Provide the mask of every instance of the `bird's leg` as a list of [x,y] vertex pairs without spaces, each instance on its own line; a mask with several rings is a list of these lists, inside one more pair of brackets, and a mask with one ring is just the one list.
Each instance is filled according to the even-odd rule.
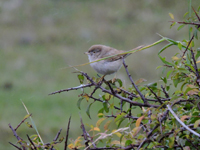
[[115,75],[113,79],[112,78],[112,83],[114,83],[117,77],[117,76],[116,72]]
[[[105,81],[104,77],[107,75],[102,75],[104,76],[100,77],[99,82],[97,84],[101,85],[103,81]],[[97,75],[99,76],[98,73]]]

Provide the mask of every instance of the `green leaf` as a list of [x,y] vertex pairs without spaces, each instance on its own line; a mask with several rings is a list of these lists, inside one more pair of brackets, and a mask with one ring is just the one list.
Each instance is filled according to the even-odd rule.
[[198,41],[198,31],[197,28],[194,32],[194,36]]
[[161,77],[161,81],[162,79],[165,84],[167,83],[167,79],[165,77]]
[[156,90],[157,88],[157,82],[152,82],[154,83],[149,83],[147,86],[153,90]]
[[179,41],[178,46],[178,47],[181,51],[182,48],[182,45]]
[[90,108],[93,103],[90,103],[87,108],[86,113],[91,120],[90,112]]
[[120,87],[122,87],[123,83],[122,83],[121,79],[116,79],[116,82],[118,82]]
[[194,126],[194,128],[197,128],[198,127],[200,123],[200,118],[199,120],[195,121]]
[[128,146],[133,143],[132,142],[131,140],[127,140],[125,143],[125,146]]
[[82,84],[84,80],[84,76],[80,74],[79,73],[78,78],[79,80],[81,84]]
[[175,137],[173,136],[169,138],[169,147],[172,148],[173,148],[174,144]]
[[122,118],[122,119],[117,122],[116,121],[117,127],[118,129],[121,124],[125,119],[126,118]]
[[170,29],[176,24],[178,23],[174,22],[170,25]]
[[84,98],[79,98],[79,100],[77,102],[77,107],[81,110],[80,106],[82,101]]
[[116,122],[123,118],[126,114],[127,113],[122,113],[116,116],[118,117],[115,118],[115,122]]
[[186,12],[183,17],[184,19],[188,14],[189,12]]
[[185,26],[185,24],[181,25],[180,25],[177,30],[179,31],[179,30]]
[[173,64],[168,62],[169,61],[164,60],[167,58],[163,57],[160,57],[162,56],[158,55],[162,62],[167,65],[170,66],[175,66]]
[[174,86],[177,87],[177,86],[180,81],[179,77],[178,79],[173,79]]
[[194,28],[190,27],[189,32],[192,33],[193,29]]
[[98,112],[98,114],[103,113],[104,112],[104,108],[101,108]]
[[196,61],[199,57],[200,55],[200,50],[198,48],[197,50],[197,54],[195,56]]
[[195,72],[195,70],[193,66],[189,64],[185,64],[185,65],[190,67],[191,70]]
[[164,50],[173,45],[175,44],[172,43],[170,43],[166,45],[158,52],[158,55],[164,51]]
[[108,105],[106,101],[103,102],[103,107],[106,113],[110,112],[109,111]]
[[168,79],[173,70],[171,70],[167,72],[166,77]]

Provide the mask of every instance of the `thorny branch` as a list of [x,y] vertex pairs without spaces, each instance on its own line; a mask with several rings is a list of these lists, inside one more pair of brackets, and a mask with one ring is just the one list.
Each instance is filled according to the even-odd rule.
[[68,122],[68,123],[66,136],[65,141],[65,143],[64,150],[67,150],[68,141],[69,133],[69,129],[71,121],[71,115]]
[[[165,132],[164,123],[167,120],[172,118],[168,118],[169,113],[170,111],[173,116],[181,125],[180,129],[178,133],[185,131],[191,132],[189,136],[194,135],[200,137],[200,133],[197,133],[197,128],[193,128],[194,124],[186,125],[179,119],[177,114],[173,111],[173,107],[185,103],[191,103],[195,104],[195,100],[189,99],[184,99],[180,96],[176,101],[172,101],[171,95],[168,92],[166,86],[161,85],[162,94],[163,96],[157,95],[151,87],[147,87],[148,92],[154,95],[154,99],[149,98],[140,91],[138,87],[134,82],[131,75],[128,70],[128,67],[123,58],[123,64],[129,79],[134,88],[136,92],[131,92],[122,87],[116,87],[117,90],[115,90],[110,82],[107,82],[104,78],[100,83],[96,83],[87,73],[81,71],[77,71],[85,77],[86,77],[89,83],[85,84],[81,84],[80,86],[69,88],[53,92],[48,95],[51,95],[68,91],[81,89],[88,88],[93,88],[91,94],[86,95],[95,102],[97,101],[101,103],[105,102],[101,97],[99,98],[95,97],[95,92],[100,89],[103,93],[107,93],[111,95],[115,98],[120,101],[120,106],[114,105],[113,108],[119,112],[127,114],[121,117],[124,119],[128,118],[130,122],[138,122],[138,120],[142,118],[133,116],[134,112],[132,112],[133,106],[137,106],[143,109],[142,107],[148,107],[148,112],[146,116],[144,116],[148,119],[148,123],[146,124],[140,120],[139,125],[137,125],[140,129],[143,128],[143,132],[146,136],[142,139],[138,140],[137,144],[129,144],[128,146],[104,147],[97,147],[96,142],[100,140],[104,139],[113,134],[113,132],[109,134],[103,133],[102,132],[100,137],[93,141],[94,136],[90,136],[86,129],[80,115],[81,126],[83,134],[85,149],[92,150],[101,150],[105,149],[112,150],[122,149],[127,150],[144,148],[144,145],[149,145],[153,141],[158,140],[158,142],[163,142],[163,138],[164,139],[174,134],[174,129],[170,130],[169,132]],[[193,67],[186,66],[190,72],[194,73],[196,77],[196,82],[200,88],[200,77],[193,49],[190,48],[192,58],[191,62]],[[17,139],[19,143],[22,148],[9,142],[11,145],[20,150],[25,149],[21,141],[22,139],[17,135],[16,131],[20,125],[24,122],[26,118],[21,121],[21,122],[14,130],[9,123],[9,126]],[[158,116],[156,122],[152,119],[152,115],[155,109],[150,111],[150,108],[160,109],[160,116]],[[71,119],[70,116],[68,123],[66,136],[64,150],[66,150],[68,145],[69,127]],[[187,46],[183,54],[182,59],[189,48],[193,40],[195,35],[193,35],[189,41]],[[196,25],[198,30],[200,23],[189,22],[176,22],[180,24],[185,24]],[[31,144],[31,149],[37,149],[37,147],[29,137],[27,134],[28,139]],[[180,145],[176,142],[173,146],[173,148],[179,148],[183,149],[183,145]],[[113,114],[105,115],[106,118],[117,118],[118,116]],[[169,148],[164,145],[158,145],[153,148]],[[128,104],[129,108],[127,110],[122,108],[124,103]],[[61,129],[57,134],[54,140],[55,142],[60,135]],[[200,144],[195,144],[191,143],[194,148],[199,148]],[[162,136],[157,140],[157,135],[162,132]],[[200,18],[195,10],[194,11],[200,22]],[[111,104],[108,100],[106,103],[110,106]],[[186,138],[187,141],[192,142],[191,139]],[[138,99],[143,101],[143,103],[139,102],[138,103]],[[153,127],[151,126],[153,121],[155,123]],[[104,87],[104,82],[107,86],[107,88]],[[129,127],[125,129],[124,130],[131,129]],[[154,105],[157,103],[160,105]],[[53,144],[51,148],[53,150]],[[74,149],[78,149],[76,146]],[[172,67],[171,65],[167,67]],[[117,129],[121,130],[122,128]],[[45,145],[48,146],[48,144]]]

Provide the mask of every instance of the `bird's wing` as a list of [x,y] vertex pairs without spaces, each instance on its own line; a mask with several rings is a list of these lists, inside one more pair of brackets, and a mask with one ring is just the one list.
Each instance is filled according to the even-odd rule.
[[[120,54],[126,52],[121,50],[117,50],[115,51],[110,51],[110,52],[107,57],[112,55],[116,55],[117,56],[114,56],[110,58],[107,59],[110,61],[116,61],[120,59],[125,58],[131,54],[132,53],[126,54]],[[119,54],[117,55],[115,54]]]

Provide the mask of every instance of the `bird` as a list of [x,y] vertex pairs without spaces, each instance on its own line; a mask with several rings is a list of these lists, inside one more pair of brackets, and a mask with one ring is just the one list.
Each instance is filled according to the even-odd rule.
[[[118,50],[114,48],[108,46],[97,44],[99,45],[92,45],[87,52],[84,53],[88,55],[89,62],[91,62],[93,63],[90,63],[91,67],[98,73],[103,75],[104,76],[112,74],[117,72],[121,67],[123,63],[123,59],[130,55],[132,53],[122,54],[122,53],[126,52],[122,50]],[[100,61],[98,61],[97,60],[107,57],[114,55],[117,55]],[[98,62],[92,62],[95,61],[96,61]]]

